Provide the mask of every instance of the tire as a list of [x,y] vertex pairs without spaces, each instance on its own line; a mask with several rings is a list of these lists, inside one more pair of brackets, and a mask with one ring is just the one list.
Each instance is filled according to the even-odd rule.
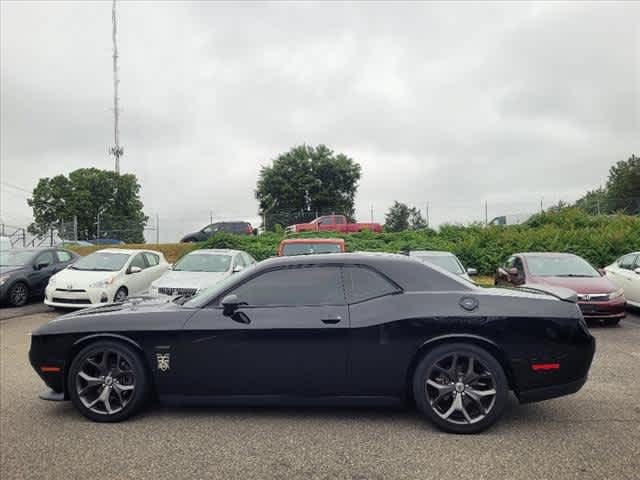
[[28,301],[30,296],[30,292],[29,288],[25,282],[18,281],[10,288],[7,294],[7,300],[10,305],[14,307],[20,307],[25,305]]
[[436,347],[428,352],[416,367],[413,380],[413,391],[415,403],[420,411],[438,428],[449,433],[466,434],[475,433],[485,430],[497,421],[504,412],[509,391],[507,379],[501,365],[490,353],[475,345],[463,343],[451,343]]
[[621,319],[622,318],[618,318],[614,319],[610,319],[604,320],[603,324],[606,326],[610,327],[614,327],[618,326]]
[[125,301],[128,295],[128,291],[125,287],[121,287],[115,292],[113,302],[116,303],[120,303]]
[[73,360],[67,378],[67,385],[69,396],[75,408],[85,417],[95,422],[118,422],[126,419],[140,411],[148,401],[151,386],[148,372],[139,353],[127,344],[111,341],[98,341],[82,349]]

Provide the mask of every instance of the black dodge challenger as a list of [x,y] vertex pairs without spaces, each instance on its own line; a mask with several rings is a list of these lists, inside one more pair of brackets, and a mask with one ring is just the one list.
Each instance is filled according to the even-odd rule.
[[586,381],[596,343],[588,331],[574,298],[568,291],[534,292],[481,288],[441,269],[398,254],[332,254],[270,259],[250,267],[190,299],[176,298],[170,301],[131,299],[124,303],[87,309],[56,318],[33,332],[29,361],[51,390],[41,397],[50,400],[71,400],[77,409],[92,421],[118,422],[140,410],[152,395],[169,404],[310,405],[367,404],[386,405],[414,402],[420,411],[438,427],[448,432],[469,433],[483,430],[500,418],[511,390],[521,402],[537,401],[577,392]]

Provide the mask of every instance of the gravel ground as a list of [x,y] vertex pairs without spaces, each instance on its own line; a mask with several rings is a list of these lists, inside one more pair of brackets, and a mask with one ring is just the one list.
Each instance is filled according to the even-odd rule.
[[637,480],[640,476],[640,335],[640,316],[631,316],[617,328],[592,328],[599,344],[588,384],[576,395],[520,407],[514,399],[502,420],[488,432],[474,436],[453,436],[436,431],[414,411],[374,409],[248,408],[171,409],[156,406],[131,421],[114,425],[86,422],[68,403],[43,402],[36,397],[45,388],[28,363],[29,332],[56,314],[25,311],[30,315],[0,321],[0,477],[4,479],[148,478],[161,479],[191,478],[372,479],[430,478],[445,479],[596,479]]

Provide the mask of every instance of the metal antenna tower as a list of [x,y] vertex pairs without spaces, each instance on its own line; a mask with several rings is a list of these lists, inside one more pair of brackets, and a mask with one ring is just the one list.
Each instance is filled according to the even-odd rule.
[[123,147],[119,145],[119,101],[118,88],[119,84],[118,73],[118,58],[117,35],[116,0],[113,0],[112,7],[112,22],[113,26],[112,30],[113,50],[113,75],[114,97],[114,146],[108,151],[115,156],[115,172],[119,174],[120,172],[120,157],[123,155],[124,151]]

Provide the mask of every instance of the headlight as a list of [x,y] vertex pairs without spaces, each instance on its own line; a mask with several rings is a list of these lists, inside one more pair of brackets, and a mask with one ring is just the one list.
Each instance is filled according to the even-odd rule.
[[105,280],[102,280],[89,285],[90,288],[104,288],[110,285],[114,282],[115,278],[116,277],[112,277]]
[[4,284],[8,279],[9,277],[9,275],[3,275],[5,276],[0,276],[0,285]]
[[609,297],[610,300],[616,299],[623,296],[624,294],[624,290],[621,288],[610,294]]

